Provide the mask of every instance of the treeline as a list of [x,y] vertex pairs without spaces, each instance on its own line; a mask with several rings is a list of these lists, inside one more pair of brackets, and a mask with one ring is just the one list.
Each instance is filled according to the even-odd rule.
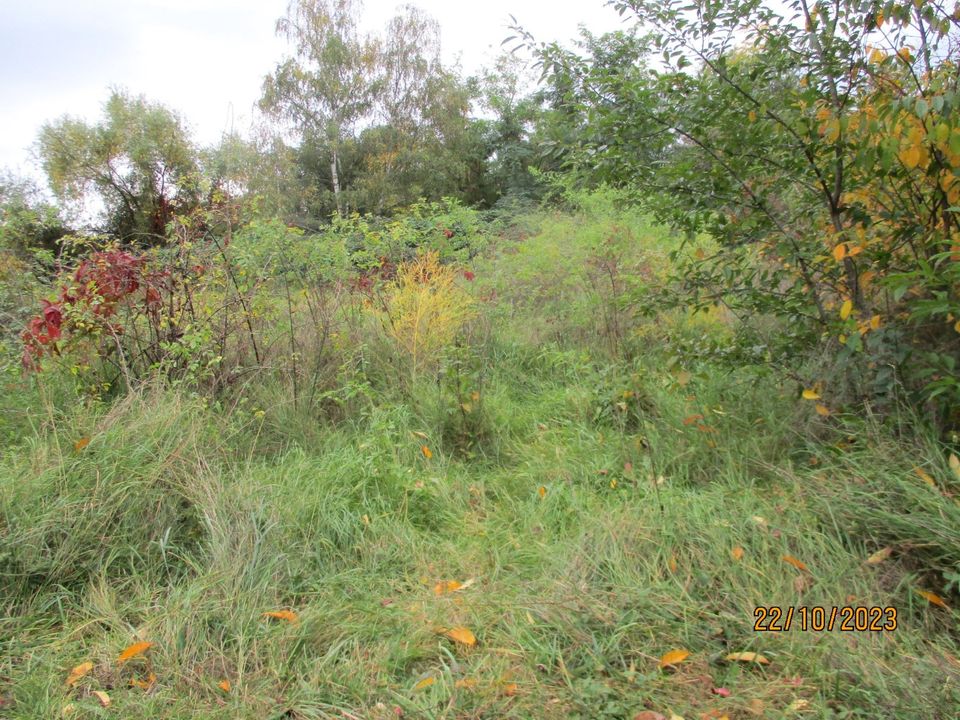
[[[266,122],[253,140],[229,135],[215,148],[197,149],[175,112],[136,96],[115,92],[96,125],[64,117],[43,127],[37,151],[60,208],[46,204],[28,186],[4,183],[2,238],[6,248],[71,248],[59,209],[81,204],[103,210],[95,230],[128,246],[169,245],[190,217],[189,238],[207,238],[216,226],[230,233],[255,218],[274,218],[314,232],[338,217],[388,216],[423,200],[450,198],[477,209],[556,196],[555,189],[615,186],[661,221],[710,244],[677,253],[674,281],[653,294],[637,292],[628,303],[633,313],[655,314],[666,308],[723,309],[735,320],[736,340],[726,348],[678,342],[677,358],[717,353],[735,363],[771,368],[795,379],[826,417],[846,410],[885,414],[907,402],[947,432],[960,424],[960,230],[959,13],[937,2],[754,3],[618,0],[610,4],[629,21],[623,31],[597,36],[584,31],[575,47],[541,43],[516,27],[516,51],[476,77],[465,78],[441,62],[439,29],[432,19],[408,6],[377,35],[360,32],[358,8],[347,0],[296,0],[276,26],[292,49],[264,82],[260,106]],[[529,91],[521,55],[532,59],[541,83]]]

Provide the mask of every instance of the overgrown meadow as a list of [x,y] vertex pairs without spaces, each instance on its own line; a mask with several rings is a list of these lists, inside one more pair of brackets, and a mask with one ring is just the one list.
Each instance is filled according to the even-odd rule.
[[[718,304],[702,313],[659,305],[676,261],[714,248],[711,239],[674,234],[622,202],[619,192],[567,192],[562,206],[481,213],[450,202],[418,205],[391,220],[345,216],[316,236],[276,222],[239,222],[226,207],[180,222],[170,245],[140,254],[100,248],[49,288],[33,287],[9,269],[3,287],[46,300],[24,359],[11,339],[4,376],[0,505],[0,715],[12,718],[851,718],[952,718],[960,704],[957,620],[960,507],[953,459],[906,409],[881,417],[818,412],[818,393],[775,370],[742,341],[772,319],[741,320]],[[755,629],[763,608],[895,607],[882,629]]]

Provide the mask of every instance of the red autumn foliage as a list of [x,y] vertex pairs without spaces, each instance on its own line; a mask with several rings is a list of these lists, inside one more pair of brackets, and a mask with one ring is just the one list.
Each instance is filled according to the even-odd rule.
[[82,261],[70,275],[54,301],[44,300],[41,313],[29,321],[21,336],[24,344],[22,363],[28,370],[38,370],[40,359],[46,354],[59,352],[57,341],[61,339],[62,331],[70,327],[68,311],[77,310],[91,313],[96,317],[104,320],[114,315],[119,304],[142,287],[146,288],[144,300],[148,307],[158,303],[161,297],[156,285],[156,273],[148,274],[144,272],[144,259],[122,250],[112,250],[93,253]]

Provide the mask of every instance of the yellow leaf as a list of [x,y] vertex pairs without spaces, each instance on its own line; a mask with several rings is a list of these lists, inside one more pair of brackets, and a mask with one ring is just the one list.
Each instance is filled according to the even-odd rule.
[[471,400],[475,402],[479,401],[480,397],[480,395],[479,391],[473,391],[470,396]]
[[795,700],[789,707],[790,710],[796,712],[804,710],[809,707],[809,701],[805,699],[800,698]]
[[930,603],[948,610],[950,608],[943,599],[935,593],[917,589],[916,592]]
[[143,641],[132,644],[123,650],[118,657],[117,662],[122,663],[141,655],[154,645],[152,642],[147,642]]
[[951,453],[949,457],[948,462],[949,466],[957,478],[960,479],[960,460],[956,455]]
[[841,307],[840,316],[841,320],[846,320],[850,315],[852,311],[853,307],[852,301],[848,299],[843,304]]
[[889,558],[892,553],[892,547],[886,547],[877,551],[868,557],[865,564],[872,565],[878,564]]
[[415,684],[413,688],[414,691],[420,691],[429,687],[433,685],[436,681],[434,677],[428,676]]
[[870,325],[871,329],[875,330],[879,329],[881,323],[881,319],[880,315],[873,315],[870,321]]
[[815,404],[815,410],[819,416],[826,417],[832,414],[829,408],[822,404]]
[[295,612],[288,610],[283,610],[279,611],[270,611],[262,613],[262,616],[285,621],[295,624],[299,622],[299,618]]
[[911,146],[903,149],[899,152],[899,157],[902,163],[906,168],[911,170],[915,168],[920,164],[922,156],[920,148],[915,146]]
[[448,581],[442,581],[437,583],[434,587],[433,591],[436,596],[440,596],[446,593],[450,593],[460,589],[462,587],[461,583],[455,580],[450,580]]
[[918,467],[913,469],[920,479],[931,487],[936,489],[937,486],[933,478],[921,468]]
[[96,697],[99,702],[101,706],[105,708],[111,706],[111,700],[109,696],[106,692],[100,691],[92,691],[92,695]]
[[145,680],[134,678],[130,680],[131,687],[137,687],[148,691],[155,683],[157,678],[154,672],[150,672]]
[[472,678],[463,678],[455,681],[454,686],[456,688],[469,689],[473,689],[477,687],[479,683],[478,679]]
[[804,571],[808,571],[808,567],[803,562],[796,558],[790,555],[783,555],[782,560],[787,563],[799,570]]
[[744,549],[740,546],[735,546],[731,551],[731,555],[735,561],[740,561],[744,556]]
[[421,446],[421,451],[424,457],[428,459],[432,458],[433,453],[432,452],[426,445],[422,445],[424,446]]
[[76,452],[80,452],[82,450],[90,443],[90,437],[86,437],[78,440],[74,443],[74,448]]
[[547,490],[545,486],[539,486],[538,491],[537,491],[540,498],[545,498],[546,494],[547,494]]
[[841,261],[846,257],[847,253],[846,247],[844,243],[840,243],[834,248],[833,252],[833,256],[837,262]]
[[75,666],[70,672],[66,680],[66,684],[71,687],[73,686],[93,669],[94,665],[93,663],[88,661]]
[[820,394],[816,390],[810,389],[804,389],[802,395],[803,398],[809,400],[816,400],[821,398]]
[[425,440],[429,439],[426,433],[419,431],[411,431],[411,434],[415,437]]
[[751,123],[756,121],[757,116],[756,115],[755,111],[751,110],[748,114],[748,119]]
[[886,57],[885,53],[878,49],[879,48],[874,48],[871,52],[869,56],[869,62],[872,64],[878,64],[882,62]]
[[444,632],[445,636],[461,644],[469,646],[474,646],[477,641],[473,633],[467,627],[457,627]]
[[218,683],[218,688],[227,693],[229,693],[231,689],[231,683],[229,679],[224,679]]
[[753,662],[761,664],[769,664],[770,661],[764,656],[758,653],[752,652],[736,652],[728,654],[725,658],[728,661],[749,662]]
[[661,657],[659,661],[659,667],[662,669],[670,666],[674,666],[682,662],[692,654],[687,649],[677,649],[668,652]]

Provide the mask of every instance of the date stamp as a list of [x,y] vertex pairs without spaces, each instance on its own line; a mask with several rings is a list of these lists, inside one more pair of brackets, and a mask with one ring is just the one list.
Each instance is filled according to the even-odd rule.
[[807,607],[803,606],[794,607],[760,606],[754,610],[754,630],[758,632],[787,632],[792,630],[809,631],[825,631],[832,632],[835,628],[842,632],[887,632],[897,630],[897,609],[893,607],[841,606],[826,607],[822,606]]

